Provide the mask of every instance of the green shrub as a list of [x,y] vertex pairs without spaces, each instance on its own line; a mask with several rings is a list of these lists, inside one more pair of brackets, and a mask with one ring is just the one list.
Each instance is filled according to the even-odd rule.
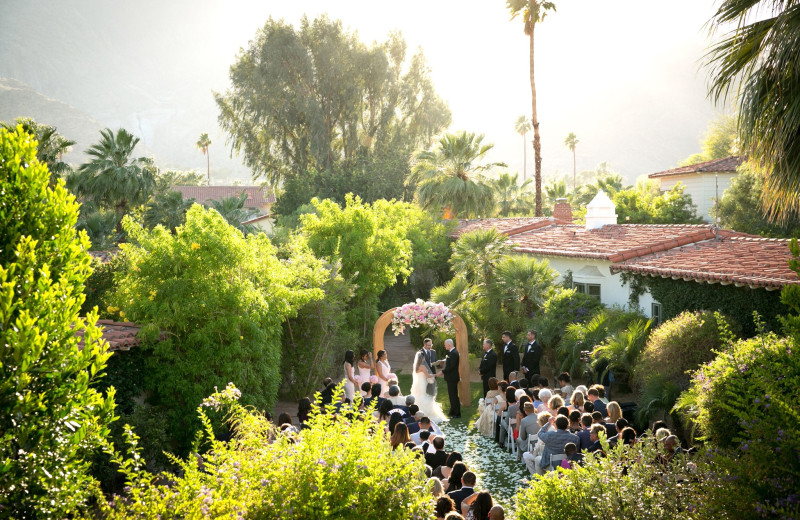
[[605,378],[605,371],[612,371],[616,383],[628,386],[631,374],[651,332],[652,320],[636,319],[629,323],[625,329],[617,331],[606,338],[604,342],[596,347],[592,355],[594,362],[595,371],[599,372],[599,365],[604,365],[603,371],[597,374],[601,380]]
[[328,274],[321,262],[307,258],[297,262],[279,260],[268,238],[262,234],[245,236],[228,224],[217,212],[195,205],[187,212],[185,224],[172,233],[160,226],[148,231],[127,217],[124,224],[132,243],[122,245],[122,257],[125,263],[116,280],[116,287],[109,299],[119,310],[119,316],[144,325],[140,334],[147,343],[139,347],[148,353],[145,387],[150,393],[150,403],[166,410],[168,429],[175,441],[171,448],[181,453],[187,448],[197,424],[192,419],[195,406],[212,389],[235,378],[247,392],[248,403],[261,408],[271,407],[276,398],[280,380],[282,322],[300,307],[324,296],[320,287]]
[[582,519],[615,520],[619,519],[670,520],[677,518],[696,519],[702,506],[702,497],[710,486],[709,467],[703,458],[692,461],[679,454],[667,466],[657,461],[657,451],[652,442],[642,442],[628,448],[620,444],[613,450],[606,450],[608,456],[600,459],[587,454],[586,464],[567,471],[560,469],[534,481],[517,495],[517,520],[567,520]]
[[704,439],[716,450],[719,468],[729,476],[727,489],[712,498],[715,506],[721,509],[729,507],[734,518],[796,518],[800,513],[800,504],[797,499],[797,477],[800,473],[800,438],[797,434],[800,428],[800,414],[796,409],[797,392],[800,387],[800,357],[796,354],[797,341],[769,333],[746,340],[738,341],[694,373],[690,389],[681,396],[678,406],[697,426]]
[[567,324],[565,330],[563,338],[556,349],[556,354],[560,362],[560,370],[572,372],[577,371],[581,366],[581,351],[594,351],[596,347],[603,344],[611,337],[625,330],[634,322],[643,322],[641,313],[626,311],[617,307],[613,308],[601,309],[587,320]]
[[688,389],[690,377],[688,371],[693,370],[714,358],[715,352],[723,346],[723,340],[720,336],[718,320],[712,311],[696,311],[694,312],[685,312],[674,318],[663,323],[653,331],[636,365],[634,372],[634,382],[637,389],[642,389],[654,377],[658,375],[675,383],[682,389]]
[[[85,234],[77,235],[74,229],[78,214],[78,204],[60,180],[51,190],[49,170],[36,159],[36,142],[19,127],[16,132],[0,129],[0,297],[0,433],[0,511],[7,518],[66,518],[83,504],[95,483],[87,471],[86,455],[102,445],[114,412],[113,389],[104,399],[91,385],[103,372],[108,355],[93,313],[85,321],[79,316],[85,282],[90,273],[89,243]],[[73,327],[84,331],[85,346],[81,349]]]
[[[663,323],[654,330],[635,366],[633,381],[641,405],[637,412],[637,426],[644,427],[660,412],[665,413],[672,409],[680,393],[689,387],[689,372],[714,358],[715,352],[723,346],[723,339],[720,334],[719,326],[727,326],[727,322],[721,323],[713,312],[707,311],[683,312],[674,318]],[[679,416],[674,416],[674,420],[679,420]]]
[[[206,405],[231,409],[229,417],[235,433],[229,442],[215,441],[207,419],[202,420],[207,428],[204,434],[205,456],[194,455],[180,462],[181,475],[165,475],[160,479],[141,468],[141,461],[132,457],[121,463],[130,486],[124,496],[99,501],[102,516],[107,519],[148,518],[247,518],[260,519],[287,518],[299,520],[378,518],[384,520],[416,518],[430,518],[433,504],[424,473],[424,462],[409,451],[401,448],[393,451],[387,436],[371,417],[352,414],[348,420],[327,414],[312,414],[306,429],[296,436],[280,434],[263,416],[235,403],[236,389],[231,385],[205,400]],[[347,414],[350,408],[345,406],[341,412]]]

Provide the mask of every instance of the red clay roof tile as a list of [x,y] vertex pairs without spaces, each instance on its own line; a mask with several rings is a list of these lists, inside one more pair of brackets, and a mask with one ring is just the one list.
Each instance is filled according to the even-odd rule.
[[745,158],[740,156],[730,156],[724,158],[707,161],[687,166],[679,167],[664,171],[653,173],[648,175],[649,178],[657,178],[698,173],[730,172],[734,171],[744,162]]
[[194,199],[199,203],[205,203],[211,200],[219,200],[233,196],[240,196],[243,191],[247,193],[248,197],[244,205],[248,208],[260,208],[268,204],[274,203],[276,199],[274,193],[268,188],[257,186],[174,186],[170,189],[182,193],[184,199]]

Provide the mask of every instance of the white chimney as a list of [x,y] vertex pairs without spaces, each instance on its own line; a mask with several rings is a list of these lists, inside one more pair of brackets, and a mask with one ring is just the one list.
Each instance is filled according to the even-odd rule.
[[617,216],[615,212],[616,207],[612,200],[606,195],[604,191],[600,190],[594,198],[587,206],[585,230],[596,229],[608,224],[617,224]]

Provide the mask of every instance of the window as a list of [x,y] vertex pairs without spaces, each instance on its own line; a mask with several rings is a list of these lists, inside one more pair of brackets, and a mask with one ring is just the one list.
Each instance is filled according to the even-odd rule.
[[601,284],[593,284],[577,282],[573,282],[573,288],[579,293],[586,294],[600,301],[601,299]]
[[662,320],[662,306],[659,302],[655,302],[651,304],[651,317],[653,325],[655,326],[660,324]]

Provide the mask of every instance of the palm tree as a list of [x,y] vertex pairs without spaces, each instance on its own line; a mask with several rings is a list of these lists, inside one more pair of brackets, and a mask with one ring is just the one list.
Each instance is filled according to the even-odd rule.
[[[87,149],[85,153],[91,157],[89,162],[81,165],[73,176],[68,181],[68,185],[79,196],[92,201],[101,207],[113,209],[120,217],[128,212],[131,207],[145,204],[156,187],[156,169],[151,158],[131,158],[139,139],[123,129],[119,129],[115,135],[109,128],[102,130],[100,141]],[[120,223],[117,232],[122,232]]]
[[707,66],[710,70],[710,93],[716,101],[726,101],[729,94],[734,93],[738,108],[738,129],[741,151],[749,157],[751,166],[763,173],[765,177],[762,202],[771,215],[785,221],[800,211],[800,77],[797,73],[797,58],[800,54],[800,23],[797,2],[780,2],[772,0],[723,0],[709,24],[714,30],[736,26],[711,47],[707,55]]
[[571,131],[565,139],[564,144],[572,151],[573,157],[573,195],[576,190],[576,156],[575,152],[576,146],[579,142],[576,135]]
[[529,200],[527,196],[529,193],[528,189],[532,181],[528,179],[520,185],[518,183],[518,173],[510,174],[506,172],[502,174],[496,179],[490,181],[495,194],[495,198],[499,210],[498,215],[502,217],[506,217],[515,214],[529,214]]
[[511,10],[512,19],[522,14],[524,26],[524,32],[529,38],[529,49],[530,81],[532,97],[532,123],[534,134],[533,144],[535,155],[535,166],[536,216],[542,216],[542,208],[541,145],[537,112],[537,106],[534,67],[534,35],[535,25],[543,20],[549,10],[555,10],[555,5],[552,1],[536,0],[507,0],[506,5]]
[[532,128],[529,120],[522,114],[517,120],[515,124],[515,130],[522,136],[523,142],[523,181],[527,181],[527,148],[526,135]]
[[450,261],[455,275],[463,277],[474,285],[486,285],[494,276],[496,267],[504,255],[510,252],[510,247],[507,243],[507,236],[499,232],[494,227],[484,230],[478,230],[461,235],[452,247],[453,251]]
[[207,133],[202,133],[196,143],[197,148],[201,150],[203,154],[207,157],[207,170],[208,184],[210,187],[210,157],[209,148],[211,141]]
[[553,207],[557,199],[562,198],[567,198],[567,188],[565,180],[553,180],[550,184],[546,185],[544,189],[546,198],[549,206]]
[[426,209],[433,208],[438,211],[443,209],[454,217],[463,218],[486,216],[492,212],[494,206],[492,188],[484,178],[483,173],[497,166],[505,166],[505,163],[496,163],[480,164],[493,145],[482,145],[484,136],[463,131],[455,134],[445,134],[439,140],[436,148],[432,151],[419,151],[414,155],[412,171],[406,181],[406,185],[417,184],[416,195],[421,206]]
[[184,224],[185,220],[185,214],[194,202],[194,199],[183,200],[183,196],[181,192],[169,190],[161,193],[156,194],[146,206],[142,218],[142,222],[145,227],[151,229],[158,225],[162,225],[167,229],[174,233],[176,228]]
[[58,178],[66,176],[71,170],[70,166],[62,161],[63,154],[69,151],[75,142],[68,139],[57,133],[56,128],[49,125],[38,123],[31,118],[16,118],[13,123],[2,123],[1,126],[11,131],[15,130],[16,126],[20,125],[25,132],[35,138],[38,143],[37,150],[37,159],[48,166],[50,173],[50,186],[54,186]]
[[245,208],[245,203],[247,199],[247,194],[244,190],[239,196],[232,196],[224,198],[220,200],[211,200],[205,206],[216,211],[232,226],[242,232],[246,235],[252,233],[257,232],[257,228],[250,224],[245,224],[245,222],[251,219],[258,211],[254,208]]

